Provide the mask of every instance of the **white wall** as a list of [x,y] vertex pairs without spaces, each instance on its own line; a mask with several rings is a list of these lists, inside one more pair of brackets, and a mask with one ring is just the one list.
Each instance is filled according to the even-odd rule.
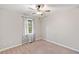
[[0,10],[0,48],[3,48],[1,49],[11,47],[16,45],[21,44],[22,40],[22,21],[21,14],[13,12],[6,10],[8,11],[4,10]]
[[41,23],[39,18],[37,17],[34,18],[35,27],[34,28],[36,36],[36,40],[42,39],[41,38],[41,24],[40,26]]
[[47,40],[54,41],[58,43],[62,44],[66,46],[68,46],[72,48],[78,49],[79,51],[79,9],[77,8],[72,8],[74,9],[70,9],[64,10],[62,9],[58,11],[56,11],[51,14],[47,17],[42,20],[42,38]]
[[[0,10],[0,49],[2,49],[12,47],[17,45],[22,44],[22,38],[24,29],[23,25],[24,27],[23,20],[22,15],[23,17],[23,15],[17,12],[9,10],[5,10],[4,9]],[[35,28],[36,38],[37,40],[40,39],[40,20],[39,19],[34,17],[33,20],[34,18]],[[26,14],[26,16],[27,16],[27,15]]]

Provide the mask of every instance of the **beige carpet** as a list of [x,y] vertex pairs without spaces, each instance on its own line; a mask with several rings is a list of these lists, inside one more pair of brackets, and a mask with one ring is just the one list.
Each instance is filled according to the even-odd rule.
[[59,46],[52,43],[50,43],[44,40],[39,40],[32,43],[26,44],[24,44],[22,45],[17,47],[6,50],[7,51],[0,52],[2,54],[75,54],[79,52],[73,51],[72,50]]

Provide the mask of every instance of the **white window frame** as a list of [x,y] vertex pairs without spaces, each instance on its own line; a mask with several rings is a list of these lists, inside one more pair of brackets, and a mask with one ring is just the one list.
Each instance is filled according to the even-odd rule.
[[[27,18],[26,20],[25,18],[24,25],[25,31],[25,35],[29,34],[29,35],[33,34],[33,19],[29,18]],[[29,33],[29,30],[28,27],[29,29],[28,24],[28,20],[32,20],[32,33]]]

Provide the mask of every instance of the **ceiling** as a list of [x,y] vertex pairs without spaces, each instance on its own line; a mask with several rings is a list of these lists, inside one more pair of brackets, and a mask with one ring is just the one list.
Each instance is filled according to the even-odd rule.
[[[31,15],[33,14],[31,13],[35,11],[32,10],[28,8],[31,7],[35,4],[0,4],[0,9],[5,9],[14,11],[26,14]],[[60,10],[64,9],[62,10],[70,8],[78,7],[79,5],[64,5],[60,4],[62,5],[56,4],[47,4],[47,5],[51,10],[52,11]],[[47,12],[47,14],[48,14],[48,13]]]

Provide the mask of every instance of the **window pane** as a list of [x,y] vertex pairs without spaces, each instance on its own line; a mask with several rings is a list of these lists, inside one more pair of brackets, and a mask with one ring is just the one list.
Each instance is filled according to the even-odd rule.
[[28,32],[31,33],[32,33],[32,20],[28,20]]

